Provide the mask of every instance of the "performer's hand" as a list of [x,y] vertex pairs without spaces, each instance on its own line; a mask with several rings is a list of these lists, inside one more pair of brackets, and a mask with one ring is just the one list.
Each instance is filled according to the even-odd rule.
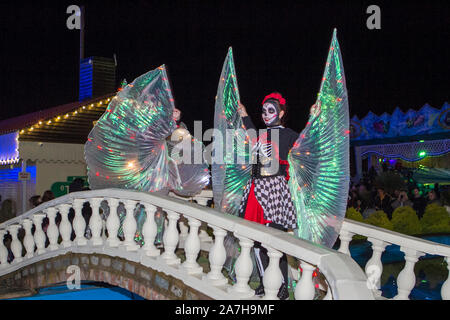
[[244,117],[248,116],[246,109],[244,105],[243,106],[239,100],[238,102],[238,106],[237,110],[239,114],[242,117]]
[[175,121],[179,121],[181,117],[181,111],[179,109],[175,108],[174,107],[173,114],[173,118]]
[[310,114],[316,116],[318,116],[321,110],[320,108],[320,104],[313,104],[310,109]]

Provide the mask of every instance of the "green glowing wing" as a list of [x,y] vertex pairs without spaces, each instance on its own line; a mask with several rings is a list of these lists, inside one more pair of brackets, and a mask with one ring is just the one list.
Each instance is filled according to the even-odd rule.
[[[85,144],[85,157],[88,169],[88,178],[91,189],[110,188],[112,187],[154,192],[176,190],[182,193],[185,186],[187,192],[200,191],[209,181],[209,172],[205,172],[206,164],[192,165],[181,168],[171,157],[167,139],[176,130],[176,123],[173,119],[174,101],[164,65],[137,77],[131,84],[125,85],[112,100],[104,113],[91,131]],[[199,170],[202,174],[194,179],[188,173],[196,174]],[[192,187],[191,182],[199,183]]]
[[238,214],[240,205],[245,187],[251,177],[250,156],[251,158],[250,140],[244,126],[241,118],[237,111],[238,103],[240,99],[232,52],[232,48],[230,47],[227,54],[219,81],[215,105],[214,133],[212,153],[212,182],[215,207],[221,211],[236,215]]
[[311,111],[310,117],[306,126],[295,143],[288,156],[290,180],[289,187],[297,213],[298,229],[298,237],[305,239],[327,246],[332,247],[337,239],[345,213],[347,201],[349,184],[349,115],[347,91],[341,54],[335,31],[334,31],[316,105],[317,109]]

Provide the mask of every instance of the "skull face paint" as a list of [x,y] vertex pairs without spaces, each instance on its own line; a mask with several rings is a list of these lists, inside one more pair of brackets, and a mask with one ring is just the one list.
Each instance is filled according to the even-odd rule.
[[262,118],[266,126],[269,127],[273,126],[280,125],[281,122],[279,116],[280,112],[279,108],[272,103],[269,102],[264,104],[262,108]]

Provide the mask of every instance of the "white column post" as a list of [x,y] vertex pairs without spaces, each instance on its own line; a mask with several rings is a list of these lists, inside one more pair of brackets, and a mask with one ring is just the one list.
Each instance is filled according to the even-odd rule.
[[[442,300],[450,300],[450,283],[449,279],[450,275],[450,257],[447,256],[445,259],[447,263],[447,268],[449,271],[446,281],[443,284],[441,288],[441,294]],[[1,240],[1,236],[0,238]]]
[[119,205],[119,203],[118,199],[113,198],[109,198],[108,201],[109,208],[110,208],[108,217],[106,223],[106,227],[108,231],[108,238],[107,243],[112,247],[117,247],[120,243],[120,241],[117,235],[120,225],[120,220],[117,213],[117,209]]
[[315,293],[315,289],[314,284],[312,280],[312,275],[315,267],[303,261],[301,261],[302,274],[300,279],[297,283],[296,288],[294,294],[296,300],[313,300]]
[[57,213],[56,208],[51,207],[44,210],[47,214],[48,220],[49,218],[49,224],[47,230],[47,235],[49,239],[49,245],[48,249],[51,250],[55,250],[59,248],[57,241],[58,242],[59,231],[55,221],[55,218]]
[[270,259],[268,267],[264,270],[263,282],[265,295],[264,296],[264,300],[280,300],[277,296],[279,290],[282,284],[283,280],[283,276],[279,266],[279,262],[281,257],[282,257],[282,253],[274,249],[269,246],[262,244],[268,250],[268,255]]
[[136,233],[137,228],[137,224],[136,220],[134,216],[134,211],[136,207],[136,201],[130,200],[125,200],[126,217],[123,224],[123,231],[125,240],[124,243],[127,251],[135,251],[140,247],[134,240]]
[[12,238],[11,245],[11,250],[14,256],[14,260],[12,261],[13,265],[14,263],[18,263],[23,261],[22,254],[22,245],[20,241],[18,239],[18,232],[21,227],[21,225],[17,224],[13,224],[8,227],[9,234],[10,233]]
[[235,285],[228,289],[229,293],[235,294],[237,298],[247,299],[254,296],[254,290],[252,290],[248,284],[251,275],[253,270],[253,265],[250,254],[250,251],[253,246],[253,241],[237,234],[234,235],[239,239],[239,243],[241,247],[241,252],[237,260],[235,266],[236,278],[237,280]]
[[179,240],[179,236],[177,228],[176,229],[178,218],[179,220],[179,214],[175,212],[170,210],[166,210],[169,222],[167,227],[165,230],[163,238],[164,248],[164,252],[160,257],[165,260],[168,265],[176,265],[180,263],[180,259],[176,256],[175,251]]
[[396,300],[408,300],[411,291],[414,287],[416,283],[416,279],[414,271],[414,267],[419,257],[424,254],[414,249],[405,248],[401,246],[400,250],[405,253],[405,266],[399,274],[397,278],[398,294],[393,298]]
[[203,269],[196,261],[200,250],[200,241],[198,233],[201,223],[199,220],[189,217],[188,218],[190,230],[185,242],[185,252],[186,258],[185,262],[181,265],[184,270],[189,274],[193,275],[194,274],[198,274],[202,273]]
[[27,218],[23,220],[23,224],[25,231],[25,235],[23,241],[24,246],[26,251],[26,258],[31,258],[34,256],[35,244],[33,236],[31,231],[33,223],[30,219]]
[[42,254],[46,252],[45,246],[46,236],[43,230],[42,229],[42,222],[45,217],[45,214],[41,213],[37,213],[39,214],[34,214],[33,219],[34,224],[35,226],[34,241],[36,245],[37,249],[37,253],[38,255]]
[[92,245],[96,246],[101,245],[103,244],[103,240],[101,236],[102,228],[102,221],[101,217],[99,213],[100,204],[103,200],[103,198],[92,198],[91,200],[90,198],[90,203],[92,210],[92,214],[89,221],[89,226],[91,230],[92,234],[92,239],[91,237]]
[[346,230],[341,230],[339,236],[341,242],[338,250],[339,252],[344,253],[350,255],[349,246],[350,240],[351,242],[353,235],[354,237],[354,233],[350,232]]
[[160,250],[156,248],[154,244],[157,233],[157,226],[154,217],[156,210],[155,206],[144,202],[144,206],[146,211],[146,220],[144,224],[142,229],[142,233],[144,237],[144,244],[143,249],[147,256],[155,257],[160,255]]
[[223,265],[226,260],[226,250],[224,246],[224,239],[227,233],[226,231],[216,226],[212,226],[214,232],[215,240],[213,245],[210,250],[209,254],[210,268],[211,270],[203,279],[215,286],[221,286],[227,284],[228,280],[224,276],[222,273]]
[[381,259],[382,254],[387,244],[383,241],[378,239],[372,238],[368,238],[368,241],[372,243],[373,252],[372,256],[365,266],[365,272],[368,278],[367,282],[370,289],[373,290],[376,296],[381,297],[380,284],[380,280],[382,273],[383,267]]
[[6,230],[2,229],[0,229],[0,268],[6,268],[9,264],[7,260],[8,258],[8,251],[4,244],[4,238],[7,232]]
[[72,226],[68,218],[68,214],[71,206],[67,204],[62,204],[58,206],[59,211],[61,215],[61,221],[59,225],[59,232],[61,236],[62,240],[62,246],[65,248],[71,246],[71,240]]
[[75,211],[75,215],[73,221],[73,228],[75,232],[76,237],[74,239],[78,246],[79,245],[86,245],[87,243],[87,239],[85,238],[86,222],[83,216],[82,215],[82,208],[85,201],[84,199],[74,199],[73,206],[73,207]]

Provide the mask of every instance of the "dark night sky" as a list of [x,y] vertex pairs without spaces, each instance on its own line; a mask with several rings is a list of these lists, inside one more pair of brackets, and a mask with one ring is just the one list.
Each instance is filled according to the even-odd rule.
[[[193,120],[204,120],[204,130],[213,124],[214,100],[221,69],[229,45],[233,48],[242,101],[256,119],[262,98],[272,91],[280,91],[287,99],[291,112],[289,126],[298,131],[303,128],[309,106],[314,102],[322,75],[333,28],[337,28],[343,57],[348,89],[351,115],[365,116],[369,110],[379,114],[393,111],[398,105],[402,110],[419,109],[425,102],[439,109],[445,101],[450,101],[449,73],[450,6],[448,0],[441,1],[242,1],[88,1],[74,0],[70,1],[11,1],[0,4],[1,81],[0,120],[78,100],[78,84],[79,31],[66,29],[66,6],[73,4],[86,5],[86,56],[111,56],[115,53],[118,59],[118,81],[124,77],[130,82],[136,77],[164,63],[168,67],[177,105],[183,112],[183,120],[192,128]],[[381,30],[369,30],[366,26],[366,7],[375,3],[381,7]]]

